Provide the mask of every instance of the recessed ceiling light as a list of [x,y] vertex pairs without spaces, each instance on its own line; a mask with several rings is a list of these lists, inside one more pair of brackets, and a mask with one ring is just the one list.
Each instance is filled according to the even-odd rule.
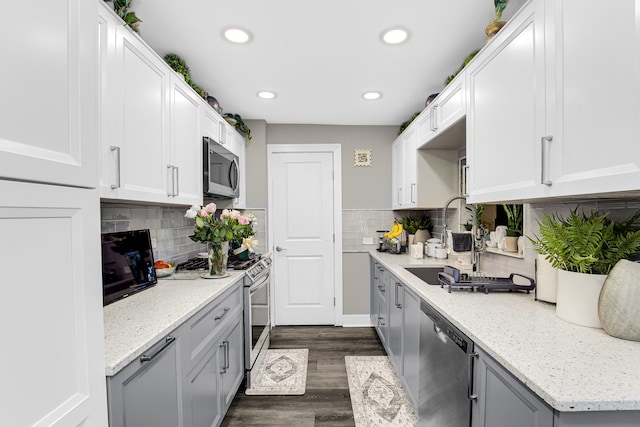
[[257,93],[257,96],[263,99],[273,99],[276,97],[276,93],[271,91],[261,91]]
[[362,97],[367,100],[376,100],[381,98],[383,93],[375,91],[369,91],[371,92],[367,92],[363,93]]
[[237,27],[231,27],[224,30],[223,34],[226,39],[232,42],[237,43],[248,43],[251,39],[251,33],[247,30]]
[[409,38],[409,34],[407,30],[400,28],[395,28],[384,31],[381,36],[383,41],[388,44],[397,44],[405,42]]

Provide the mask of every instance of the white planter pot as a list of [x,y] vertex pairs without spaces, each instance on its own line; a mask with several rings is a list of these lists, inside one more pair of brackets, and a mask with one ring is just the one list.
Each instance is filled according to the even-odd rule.
[[535,295],[537,300],[555,303],[557,302],[557,269],[552,267],[550,262],[545,259],[545,255],[537,254],[536,263],[536,288]]
[[600,293],[607,275],[588,274],[571,272],[560,269],[557,272],[557,297],[556,312],[557,316],[566,321],[583,326],[595,328],[601,328],[601,324],[598,316],[598,302]]

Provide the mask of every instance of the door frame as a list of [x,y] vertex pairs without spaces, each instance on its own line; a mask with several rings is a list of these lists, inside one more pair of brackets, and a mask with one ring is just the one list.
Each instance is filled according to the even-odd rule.
[[[278,153],[331,153],[333,157],[333,180],[334,232],[335,239],[334,246],[334,296],[335,300],[334,311],[334,326],[343,326],[343,292],[342,269],[342,177],[341,144],[267,144],[267,165],[268,187],[268,207],[271,207],[273,198],[272,171],[273,156]],[[276,250],[272,246],[274,242],[272,209],[269,208],[267,213],[268,227],[268,248],[272,251]],[[275,307],[275,292],[270,292],[271,307]],[[270,321],[275,326],[274,315]],[[278,279],[274,274],[272,282]]]

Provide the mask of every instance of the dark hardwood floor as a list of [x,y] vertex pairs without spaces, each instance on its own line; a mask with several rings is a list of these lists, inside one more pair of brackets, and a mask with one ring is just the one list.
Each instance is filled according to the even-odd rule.
[[244,426],[278,426],[313,427],[323,426],[330,427],[355,426],[348,387],[344,356],[349,355],[385,355],[384,350],[373,328],[347,328],[327,326],[297,326],[285,327],[279,326],[272,330],[270,348],[309,348],[308,371],[305,396],[247,396],[244,392],[244,386],[240,388],[222,424],[223,427]]

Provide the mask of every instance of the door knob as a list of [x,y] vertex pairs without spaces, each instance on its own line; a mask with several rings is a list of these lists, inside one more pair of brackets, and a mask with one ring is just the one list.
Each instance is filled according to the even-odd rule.
[[285,251],[286,249],[287,248],[283,248],[279,246],[276,246],[276,251],[281,252],[281,251]]

